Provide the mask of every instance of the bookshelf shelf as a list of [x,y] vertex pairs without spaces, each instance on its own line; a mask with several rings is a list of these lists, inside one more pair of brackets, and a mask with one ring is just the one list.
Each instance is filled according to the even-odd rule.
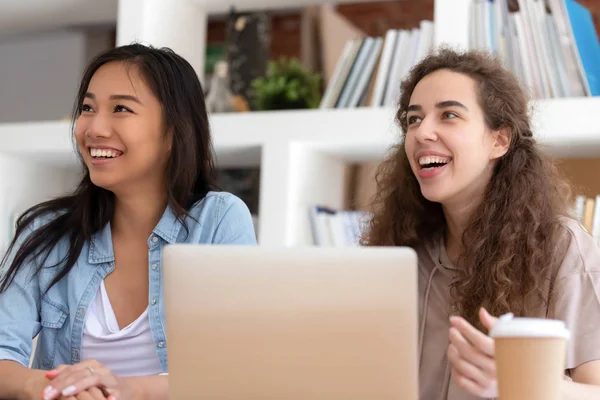
[[[390,146],[400,139],[400,131],[394,120],[394,108],[356,108],[352,109],[311,110],[212,115],[210,119],[218,165],[224,167],[261,166],[261,180],[259,222],[259,240],[261,244],[282,245],[306,244],[309,240],[303,232],[308,231],[306,209],[313,203],[327,204],[336,207],[343,207],[343,191],[336,183],[344,179],[344,167],[347,163],[382,159]],[[600,98],[586,98],[544,100],[532,103],[535,134],[554,156],[562,158],[597,157],[600,152]],[[78,168],[70,136],[70,123],[66,121],[5,124],[0,125],[0,157],[7,156],[45,172],[50,169],[73,175]],[[62,183],[73,184],[73,179],[51,178]],[[49,188],[54,191],[61,189],[55,185]]]
[[[216,153],[222,166],[259,166],[261,148],[269,143],[300,144],[316,150],[338,155],[350,161],[377,159],[384,155],[390,145],[396,143],[400,136],[400,131],[395,122],[395,110],[390,108],[364,108],[260,112],[233,114],[217,114],[210,117],[211,126]],[[600,97],[541,100],[532,102],[534,133],[540,142],[547,147],[549,152],[558,157],[597,157],[600,153]],[[7,154],[26,158],[30,161],[58,167],[67,167],[76,164],[70,133],[70,121],[47,121],[40,122],[0,124],[0,154]]]
[[[386,153],[388,147],[400,139],[400,130],[395,122],[395,109],[389,108],[365,108],[246,113],[242,114],[214,115],[211,120],[216,149],[231,146],[261,146],[267,143],[274,142],[302,144],[311,148],[340,156],[350,161],[359,161],[379,158]],[[534,135],[554,157],[571,158],[597,157],[600,153],[600,97],[584,97],[578,98],[540,100],[531,102]]]

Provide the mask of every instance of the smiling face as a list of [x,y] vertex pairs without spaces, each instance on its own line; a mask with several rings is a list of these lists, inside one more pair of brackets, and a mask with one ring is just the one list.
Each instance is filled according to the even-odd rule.
[[171,145],[164,128],[161,105],[143,79],[134,65],[118,62],[110,62],[100,67],[94,74],[88,86],[75,126],[75,138],[93,183],[102,188],[115,192],[136,188],[141,189],[149,187],[164,186],[165,172]]
[[416,86],[410,99],[407,116],[408,127],[405,139],[405,150],[413,172],[418,179],[423,196],[428,200],[448,206],[460,206],[481,197],[492,175],[494,162],[508,151],[509,139],[505,132],[493,131],[485,124],[485,116],[478,100],[478,93],[475,80],[466,75],[446,70],[437,70],[423,78]]

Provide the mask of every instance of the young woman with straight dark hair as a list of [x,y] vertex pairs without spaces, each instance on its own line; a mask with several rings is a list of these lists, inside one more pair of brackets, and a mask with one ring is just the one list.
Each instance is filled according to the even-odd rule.
[[[91,62],[84,74],[77,96],[73,117],[73,133],[83,168],[83,177],[74,193],[32,207],[18,220],[16,235],[1,263],[3,273],[0,283],[0,398],[33,399],[76,398],[82,400],[111,398],[124,399],[163,399],[167,398],[167,363],[167,348],[162,291],[161,251],[169,243],[256,244],[250,211],[236,196],[215,190],[213,150],[202,87],[191,65],[172,51],[134,44],[108,50]],[[39,336],[32,368],[28,368],[34,336]]]

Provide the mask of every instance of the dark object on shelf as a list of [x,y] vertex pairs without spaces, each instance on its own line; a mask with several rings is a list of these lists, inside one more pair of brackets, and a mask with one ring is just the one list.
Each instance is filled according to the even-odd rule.
[[251,83],[254,79],[265,75],[269,58],[269,53],[271,36],[271,19],[269,14],[265,12],[249,13],[237,13],[232,10],[229,15],[227,31],[227,58],[230,69],[231,89],[234,95],[240,95],[250,104],[252,97],[252,90]]

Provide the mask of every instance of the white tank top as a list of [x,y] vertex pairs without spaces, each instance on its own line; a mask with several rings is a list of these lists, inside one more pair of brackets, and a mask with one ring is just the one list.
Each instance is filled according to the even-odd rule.
[[141,376],[162,374],[162,370],[149,324],[148,309],[143,312],[136,320],[126,327],[120,330],[103,282],[100,287],[86,314],[82,342],[82,360],[95,359],[119,376]]

